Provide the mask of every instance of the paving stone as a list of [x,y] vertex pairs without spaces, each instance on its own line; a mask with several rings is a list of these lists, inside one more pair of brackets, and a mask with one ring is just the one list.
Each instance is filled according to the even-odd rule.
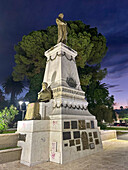
[[128,170],[128,141],[120,140],[111,140],[103,142],[103,151],[79,159],[66,164],[61,165],[56,163],[48,162],[33,166],[34,167],[30,167],[20,164],[19,161],[11,162],[3,164],[0,164],[0,170],[12,170],[10,169],[19,170],[95,170]]

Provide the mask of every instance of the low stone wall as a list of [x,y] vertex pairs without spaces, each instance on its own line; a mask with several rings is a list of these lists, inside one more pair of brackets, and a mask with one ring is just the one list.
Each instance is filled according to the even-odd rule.
[[8,162],[17,161],[15,160],[20,160],[21,154],[22,149],[20,148],[14,148],[12,149],[0,150],[0,164]]
[[0,134],[0,149],[10,147],[16,147],[17,145],[18,139],[18,135],[20,134],[16,133],[12,133],[8,134]]
[[101,140],[104,141],[112,139],[117,139],[116,130],[100,130],[101,136]]

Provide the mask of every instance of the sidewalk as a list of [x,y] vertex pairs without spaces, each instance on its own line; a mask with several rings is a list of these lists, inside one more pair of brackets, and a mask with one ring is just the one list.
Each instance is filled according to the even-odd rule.
[[0,170],[128,170],[128,140],[111,140],[103,142],[104,149],[100,152],[93,155],[92,155],[82,158],[79,159],[66,164],[62,165],[54,163],[48,162],[31,167],[26,166],[19,163],[19,161],[12,162],[3,164],[0,164]]

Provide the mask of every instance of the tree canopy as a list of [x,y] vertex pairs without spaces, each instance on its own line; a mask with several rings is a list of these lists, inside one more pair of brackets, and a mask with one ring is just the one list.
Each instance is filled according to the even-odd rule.
[[14,81],[12,76],[9,76],[6,80],[2,85],[5,92],[5,94],[11,94],[10,100],[10,104],[14,104],[15,106],[15,100],[16,96],[20,94],[23,90],[24,86],[22,82],[20,81]]
[[[46,63],[46,57],[44,56],[44,52],[56,44],[57,40],[57,26],[52,26],[48,27],[46,30],[34,31],[32,32],[28,35],[23,36],[22,41],[19,42],[14,48],[16,52],[15,59],[16,66],[14,68],[13,74],[14,80],[19,81],[23,80],[25,76],[29,79],[33,77],[36,74],[40,73],[44,70]],[[98,34],[97,28],[92,28],[81,21],[69,21],[68,23],[67,21],[68,29],[68,38],[67,45],[69,46],[78,52],[78,57],[77,55],[76,62],[78,67],[83,68],[88,64],[91,65],[100,63],[102,59],[106,53],[107,49],[106,45],[106,41],[105,37],[101,34]]]
[[[68,21],[67,26],[68,34],[67,45],[72,48],[78,52],[78,56],[76,58],[76,62],[82,88],[86,93],[86,97],[89,104],[89,108],[91,113],[95,115],[97,114],[97,110],[96,105],[101,106],[101,110],[106,110],[110,113],[111,118],[111,111],[113,102],[113,96],[109,97],[109,93],[106,87],[99,82],[107,75],[107,70],[105,69],[102,70],[100,64],[107,51],[106,40],[104,36],[100,33],[98,33],[97,28],[90,28],[90,26],[85,24],[81,21]],[[30,102],[36,100],[37,94],[40,90],[44,72],[46,63],[46,57],[44,56],[44,52],[55,45],[57,42],[57,26],[53,25],[54,26],[49,26],[46,30],[42,30],[34,31],[27,35],[24,35],[22,39],[14,48],[16,52],[15,61],[16,65],[12,74],[15,81],[22,81],[25,77],[30,81],[29,91],[26,96]]]
[[[41,86],[38,86],[38,90],[37,89],[37,87],[35,91],[35,87],[33,83],[36,82],[36,78],[38,79],[37,81],[41,84],[45,67],[46,63],[46,57],[44,56],[44,52],[56,44],[58,35],[57,28],[57,26],[53,25],[54,26],[50,26],[45,30],[34,31],[27,35],[23,36],[22,40],[14,47],[15,51],[16,51],[15,60],[16,65],[12,74],[15,81],[20,81],[24,80],[25,77],[30,80],[30,89],[28,94],[27,95],[30,101],[35,101],[37,96],[37,91],[38,91],[40,90]],[[67,45],[69,46],[78,52],[78,56],[76,58],[76,63],[77,65],[81,83],[83,87],[84,87],[89,84],[90,80],[92,77],[93,73],[95,74],[95,78],[99,80],[100,80],[105,76],[106,72],[106,70],[101,70],[100,68],[100,64],[99,64],[106,53],[107,49],[106,44],[106,40],[104,36],[102,34],[98,33],[97,28],[90,28],[90,26],[85,24],[81,21],[69,21],[67,22],[68,30],[68,38]],[[95,65],[95,69],[94,70],[92,66],[90,69],[90,65]],[[97,66],[97,71],[96,69]]]
[[98,81],[92,81],[88,87],[87,85],[85,96],[86,94],[86,96],[88,103],[89,103],[88,108],[91,113],[97,117],[97,120],[101,122],[101,121],[105,120],[107,122],[112,122],[114,114],[113,110],[114,96],[109,96],[109,93],[107,88],[105,84],[100,84],[100,82]]

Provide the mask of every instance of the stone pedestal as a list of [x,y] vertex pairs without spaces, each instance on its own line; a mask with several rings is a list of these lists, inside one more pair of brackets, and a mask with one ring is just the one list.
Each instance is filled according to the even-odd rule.
[[31,166],[44,162],[49,161],[49,147],[50,135],[49,131],[50,127],[50,123],[49,120],[28,120],[24,121],[20,121],[18,122],[17,133],[23,134],[27,136],[26,137],[25,140],[20,139],[18,142],[18,146],[20,146],[22,147],[22,151],[21,158],[20,162],[26,165]]
[[[102,149],[102,142],[100,136],[100,134],[95,121],[94,122],[89,120],[84,120],[77,119],[79,120],[73,119],[68,120],[63,119],[65,120],[50,120],[50,161],[53,162],[59,163],[61,164],[69,162],[73,160],[78,159],[80,158],[99,151]],[[81,123],[81,127],[80,125]]]
[[85,92],[81,90],[80,82],[75,61],[76,54],[78,53],[61,42],[49,50],[45,52],[47,59],[47,63],[43,82],[47,82],[50,85],[53,92],[53,111],[49,113],[50,123],[50,161],[58,163],[65,163],[76,159],[93,153],[98,151],[102,149],[102,144],[99,131],[97,127],[97,121],[95,116],[91,115],[87,109],[88,102],[85,99]]
[[53,98],[50,102],[46,103],[40,102],[40,113],[43,120],[37,121],[26,121],[18,122],[18,127],[17,132],[26,134],[26,141],[24,142],[19,141],[19,146],[23,146],[23,150],[21,158],[21,162],[27,165],[33,165],[40,162],[50,160],[50,161],[62,164],[93,153],[102,150],[102,144],[99,131],[97,127],[97,121],[95,116],[91,115],[87,109],[88,102],[85,99],[85,92],[81,90],[80,82],[75,61],[76,54],[78,53],[61,42],[49,50],[45,52],[47,59],[46,69],[43,82],[46,82],[51,87],[53,94]]

